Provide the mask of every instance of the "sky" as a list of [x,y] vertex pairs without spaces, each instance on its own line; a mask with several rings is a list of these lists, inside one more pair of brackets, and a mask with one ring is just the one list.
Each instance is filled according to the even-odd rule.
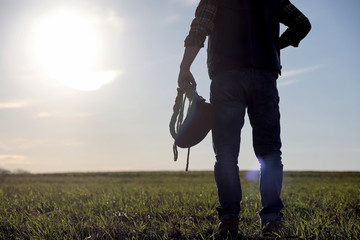
[[[20,169],[34,173],[118,171],[181,171],[185,169],[186,149],[179,149],[179,162],[173,162],[172,141],[168,127],[176,94],[178,72],[183,50],[183,42],[188,32],[198,0],[77,0],[73,1],[41,0],[0,0],[0,168],[12,171]],[[284,171],[360,171],[360,45],[360,33],[358,29],[360,4],[358,0],[339,1],[331,0],[292,0],[294,4],[311,20],[312,30],[297,48],[288,48],[281,51],[283,74],[278,80],[281,115]],[[191,149],[189,170],[213,170],[214,160],[210,133],[204,141]],[[243,130],[239,164],[240,170],[257,170],[259,166],[252,149],[251,128],[247,119]],[[208,100],[210,81],[207,74],[205,46],[200,52],[192,67],[192,71],[197,81],[199,94]]]

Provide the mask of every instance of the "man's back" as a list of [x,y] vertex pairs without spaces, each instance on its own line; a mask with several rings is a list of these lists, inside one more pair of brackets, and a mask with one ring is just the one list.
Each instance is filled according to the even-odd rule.
[[219,2],[218,10],[215,22],[214,31],[209,35],[208,58],[208,63],[209,71],[211,76],[218,72],[233,69],[252,67],[269,70],[275,73],[279,72],[280,68],[279,29],[279,20],[278,16],[279,10],[279,0],[224,0]]

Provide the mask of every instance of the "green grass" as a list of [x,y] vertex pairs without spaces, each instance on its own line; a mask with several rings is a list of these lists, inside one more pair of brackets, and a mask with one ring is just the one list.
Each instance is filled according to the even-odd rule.
[[[215,185],[212,172],[158,172],[134,173],[107,173],[28,175],[0,175],[0,239],[216,239],[215,231],[218,223],[215,208],[218,204]],[[285,224],[279,236],[309,239],[360,239],[360,173],[285,172],[282,196],[285,205],[284,214]],[[243,194],[239,239],[259,239],[260,223],[257,214],[261,207],[258,191],[258,180],[252,181],[244,179],[245,172],[241,172]]]

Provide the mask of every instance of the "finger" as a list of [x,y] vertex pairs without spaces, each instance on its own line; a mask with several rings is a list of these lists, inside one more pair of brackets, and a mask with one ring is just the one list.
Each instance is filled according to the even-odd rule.
[[184,91],[192,84],[188,83],[190,82],[184,81],[180,83],[179,84],[179,88]]
[[191,73],[190,71],[189,77],[189,81],[196,89],[197,84],[195,80],[195,79]]
[[194,78],[192,78],[190,82],[191,82],[191,83],[196,89],[197,84]]

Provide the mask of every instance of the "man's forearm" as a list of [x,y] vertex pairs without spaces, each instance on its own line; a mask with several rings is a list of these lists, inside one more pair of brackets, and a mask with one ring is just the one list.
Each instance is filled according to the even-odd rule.
[[189,70],[200,49],[202,49],[198,46],[192,46],[190,47],[185,47],[185,48],[181,64],[180,63],[180,68],[184,70]]
[[180,65],[180,70],[178,80],[178,85],[180,89],[184,89],[190,84],[196,87],[196,82],[191,72],[190,73],[190,68],[199,51],[201,47],[197,46],[192,46],[190,47],[185,47],[184,53],[181,64]]

